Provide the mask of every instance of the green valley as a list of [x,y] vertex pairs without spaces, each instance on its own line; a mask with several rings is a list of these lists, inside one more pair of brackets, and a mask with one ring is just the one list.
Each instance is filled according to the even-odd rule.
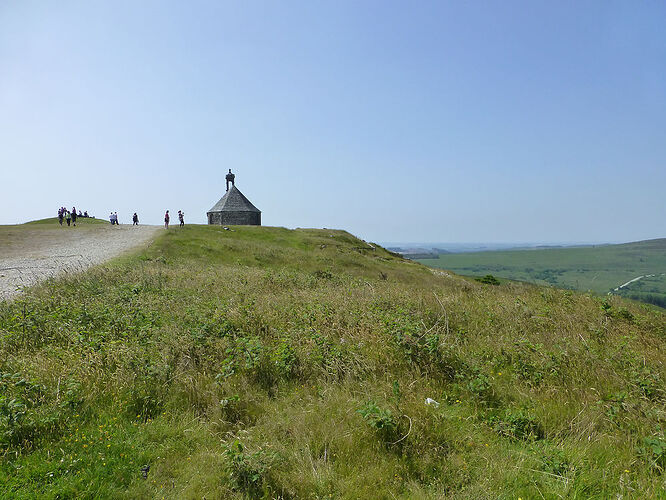
[[554,248],[477,252],[450,254],[441,254],[435,259],[417,259],[423,264],[437,268],[447,269],[463,275],[480,276],[491,274],[498,277],[582,291],[592,291],[599,294],[611,293],[666,307],[666,238],[624,244],[582,247]]

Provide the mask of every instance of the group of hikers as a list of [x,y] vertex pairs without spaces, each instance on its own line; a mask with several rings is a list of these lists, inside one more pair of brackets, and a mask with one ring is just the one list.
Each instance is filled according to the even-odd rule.
[[[111,212],[110,217],[110,221],[112,225],[120,225],[118,218],[117,212]],[[180,227],[184,227],[184,212],[180,210],[178,212],[178,218],[180,225]],[[169,210],[167,210],[165,214],[164,219],[165,228],[168,229],[170,220]],[[135,212],[132,217],[132,225],[139,225],[139,219],[137,213]]]
[[[117,211],[110,214],[110,221],[112,225],[120,225],[118,219]],[[184,227],[185,223],[184,222],[184,212],[180,210],[178,212],[178,218],[180,225],[180,227]],[[170,220],[169,210],[167,210],[165,214],[164,219],[165,228],[168,229]],[[132,217],[133,225],[139,225],[139,219],[137,213],[135,212]]]
[[[111,212],[111,215],[109,215],[109,221],[111,221],[111,225],[120,225],[120,222],[118,222],[118,212]],[[178,220],[180,223],[180,227],[185,227],[185,214],[182,210],[178,210]],[[169,215],[168,209],[164,215],[164,227],[169,230],[169,222],[171,218]],[[139,217],[135,211],[133,216],[132,214],[132,226],[139,226]]]
[[[64,221],[69,227],[72,223],[75,227],[77,218],[89,218],[88,212],[86,211],[82,213],[80,210],[77,212],[74,206],[71,211],[67,210],[64,206],[58,209],[58,220],[60,225],[62,226]],[[111,225],[120,225],[120,224],[117,212],[110,212],[109,219]],[[184,212],[178,209],[178,219],[181,227],[184,227]],[[165,228],[168,229],[170,220],[169,210],[167,210],[164,217]],[[139,225],[139,218],[136,212],[132,216],[133,225]]]
[[[166,229],[168,229],[170,220],[169,210],[167,210],[164,217],[164,224]],[[178,212],[178,217],[180,225],[180,227],[184,227],[184,214],[185,213],[180,210]]]
[[77,218],[88,218],[89,216],[87,211],[82,213],[80,209],[77,214],[77,211],[74,206],[70,212],[66,207],[62,207],[58,209],[58,220],[61,227],[65,221],[68,227],[71,225],[76,226],[76,222]]
[[[111,225],[120,225],[118,217],[117,212],[111,212],[109,218]],[[138,225],[139,223],[139,219],[137,214],[136,211],[133,215],[132,219],[133,223],[132,225]]]

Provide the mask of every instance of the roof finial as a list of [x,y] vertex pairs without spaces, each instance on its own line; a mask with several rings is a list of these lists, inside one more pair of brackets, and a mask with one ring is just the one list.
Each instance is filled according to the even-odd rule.
[[234,186],[235,186],[235,176],[232,172],[230,168],[226,177],[226,190],[229,191],[229,184],[231,181],[231,185]]

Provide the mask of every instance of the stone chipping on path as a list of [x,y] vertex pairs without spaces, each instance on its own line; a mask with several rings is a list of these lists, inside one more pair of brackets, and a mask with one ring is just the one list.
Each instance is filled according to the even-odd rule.
[[90,228],[55,228],[31,230],[26,228],[10,232],[2,236],[8,239],[0,250],[0,301],[9,299],[20,293],[23,288],[66,272],[78,272],[122,254],[126,251],[146,243],[154,237],[161,226],[109,226]]

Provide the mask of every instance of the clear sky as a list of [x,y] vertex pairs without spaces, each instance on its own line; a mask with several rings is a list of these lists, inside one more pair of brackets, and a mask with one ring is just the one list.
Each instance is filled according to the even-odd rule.
[[617,1],[490,2],[288,1],[50,1],[0,0],[0,224],[9,224],[54,215],[60,205],[75,206],[104,218],[112,209],[127,223],[135,210],[143,222],[160,224],[165,210],[184,210],[188,222],[205,223],[205,212],[224,194],[224,173],[232,167],[239,188],[261,211],[264,225],[342,228],[370,241],[628,241],[666,236],[666,3]]

